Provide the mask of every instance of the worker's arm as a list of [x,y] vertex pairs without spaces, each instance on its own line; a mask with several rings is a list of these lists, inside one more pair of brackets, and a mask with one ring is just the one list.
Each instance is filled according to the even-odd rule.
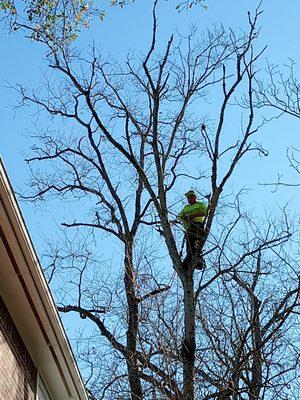
[[187,222],[189,222],[193,220],[194,218],[198,217],[202,217],[206,215],[207,214],[201,211],[197,211],[199,212],[190,213],[185,215],[184,218]]
[[189,221],[190,221],[197,217],[203,217],[205,216],[207,212],[207,208],[205,204],[203,203],[201,204],[199,204],[199,206],[198,210],[193,212],[194,213],[187,213],[185,216],[186,220]]
[[205,212],[203,211],[198,211],[193,213],[187,214],[184,216],[188,219],[193,219],[197,217],[202,217],[206,215],[206,210]]
[[177,215],[177,219],[180,221],[183,221],[185,218],[186,217],[185,208]]

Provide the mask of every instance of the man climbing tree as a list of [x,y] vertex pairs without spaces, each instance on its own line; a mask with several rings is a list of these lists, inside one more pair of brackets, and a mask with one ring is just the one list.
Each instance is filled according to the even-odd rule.
[[[199,241],[205,237],[204,224],[205,217],[207,212],[207,206],[203,202],[197,201],[197,197],[194,191],[191,190],[184,194],[187,198],[188,203],[182,210],[177,217],[181,221],[186,232],[186,256],[183,262],[183,268],[186,269],[188,268],[195,254],[196,246],[196,242]],[[200,257],[196,265],[196,268],[201,269],[203,268],[203,259]]]

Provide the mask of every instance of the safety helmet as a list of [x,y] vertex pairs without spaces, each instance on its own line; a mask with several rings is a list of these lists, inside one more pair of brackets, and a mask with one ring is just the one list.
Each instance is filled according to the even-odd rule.
[[196,192],[195,194],[194,190],[189,190],[189,191],[185,193],[185,196],[188,198],[192,196],[193,196],[197,197]]

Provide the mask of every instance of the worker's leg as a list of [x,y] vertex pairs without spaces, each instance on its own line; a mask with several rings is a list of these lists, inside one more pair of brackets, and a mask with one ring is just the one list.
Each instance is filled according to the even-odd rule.
[[[204,224],[197,224],[197,239],[195,240],[195,244],[197,240],[201,247],[203,244],[205,239],[206,233],[204,229]],[[205,261],[202,255],[202,251],[200,255],[199,254],[199,259],[197,265],[196,264],[196,269],[203,269],[205,266]]]
[[191,260],[193,256],[195,251],[195,247],[196,237],[193,232],[192,233],[189,229],[187,232],[186,239],[186,249],[187,257],[190,261]]
[[[195,253],[196,247],[196,242],[199,241],[197,242],[204,240],[205,235],[204,226],[203,224],[196,223],[192,223],[190,227],[186,233],[186,256],[183,262],[183,269],[187,269]],[[200,257],[196,266],[197,269],[203,269],[204,265],[205,265],[204,261],[202,257]]]
[[183,268],[186,269],[188,268],[188,264],[192,261],[193,254],[195,253],[195,249],[197,237],[195,233],[196,233],[195,228],[191,226],[187,231],[186,234],[186,256],[184,260],[183,261]]
[[204,224],[202,224],[200,228],[200,241],[202,246],[202,248],[204,244],[207,237],[207,233],[204,228]]

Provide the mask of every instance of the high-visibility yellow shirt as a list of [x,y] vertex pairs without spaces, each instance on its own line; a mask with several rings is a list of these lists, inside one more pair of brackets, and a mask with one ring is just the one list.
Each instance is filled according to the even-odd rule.
[[[191,205],[190,204],[186,205],[178,215],[178,219],[182,221],[183,225],[186,230],[188,229],[190,225],[183,217],[186,215],[195,213],[200,211],[205,214],[206,214],[207,210],[207,206],[202,202],[197,202]],[[197,217],[193,218],[193,222],[201,223],[205,220],[205,216],[201,216],[203,217]]]

